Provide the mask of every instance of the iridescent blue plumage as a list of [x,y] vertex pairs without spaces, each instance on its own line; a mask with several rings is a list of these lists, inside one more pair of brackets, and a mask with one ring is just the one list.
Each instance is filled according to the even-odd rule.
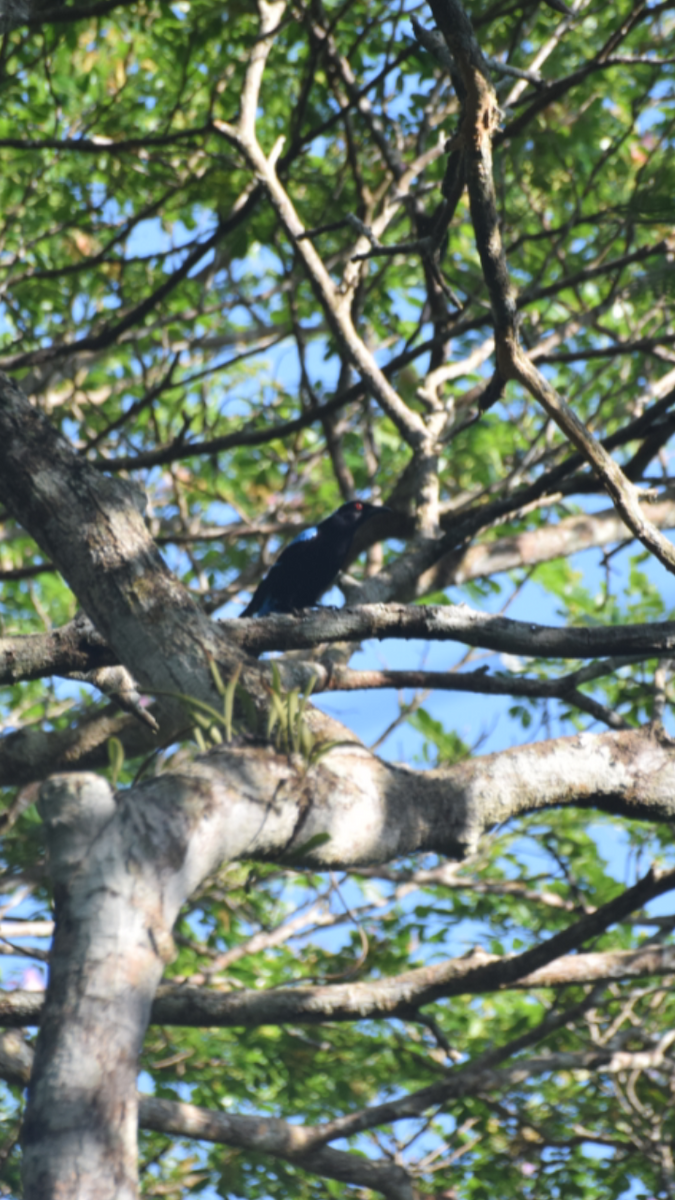
[[301,542],[311,541],[318,535],[318,527],[314,527],[310,527],[302,532],[293,539],[289,545],[294,545]]
[[313,606],[334,581],[346,561],[357,529],[372,517],[390,510],[361,501],[354,501],[341,506],[338,510],[319,524],[302,532],[285,548],[274,565],[258,586],[249,604],[240,615],[244,617],[274,613],[285,613]]

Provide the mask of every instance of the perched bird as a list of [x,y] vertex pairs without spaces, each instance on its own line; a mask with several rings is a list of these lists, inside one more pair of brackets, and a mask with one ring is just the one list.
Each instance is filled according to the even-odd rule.
[[288,613],[315,605],[321,596],[332,584],[346,561],[355,534],[359,528],[373,517],[390,509],[358,500],[344,504],[335,512],[316,526],[304,531],[286,547],[257,588],[249,604],[239,616],[244,617],[261,616],[273,613]]

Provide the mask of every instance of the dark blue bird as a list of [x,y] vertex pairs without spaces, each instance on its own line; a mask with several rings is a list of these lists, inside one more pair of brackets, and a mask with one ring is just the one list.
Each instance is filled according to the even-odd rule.
[[262,616],[274,613],[288,613],[315,605],[321,596],[332,584],[345,563],[356,531],[374,516],[391,510],[357,500],[345,504],[315,527],[306,530],[287,546],[258,586],[249,604],[240,615],[241,617]]

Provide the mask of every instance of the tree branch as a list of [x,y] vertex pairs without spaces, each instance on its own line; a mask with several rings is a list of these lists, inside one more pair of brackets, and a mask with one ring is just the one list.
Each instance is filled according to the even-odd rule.
[[[125,481],[105,477],[79,457],[9,379],[0,375],[0,498],[58,567],[117,660],[129,669],[142,687],[163,693],[160,706],[173,722],[184,723],[183,707],[174,697],[178,693],[212,699],[216,695],[208,664],[210,656],[232,667],[240,658],[166,567],[151,538],[138,507],[144,510],[145,500]],[[254,692],[261,683],[258,671],[247,684]]]
[[[369,864],[424,850],[461,857],[487,828],[528,810],[578,802],[637,817],[672,821],[675,814],[675,752],[668,743],[643,734],[625,733],[539,744],[422,774],[381,763],[360,746],[333,748],[313,766],[277,755],[270,747],[226,747],[115,797],[99,777],[71,775],[53,779],[43,788],[40,799],[57,899],[57,931],[52,952],[49,1003],[39,1035],[33,1086],[24,1129],[26,1191],[49,1191],[52,1179],[97,1180],[101,1200],[132,1198],[135,1190],[135,1111],[132,1099],[137,1057],[163,963],[171,954],[170,930],[181,905],[216,865],[239,857],[275,858],[319,867]],[[487,1055],[462,1073],[402,1100],[333,1121],[320,1135],[327,1140],[418,1112],[434,1103],[466,1092],[495,1057]],[[656,878],[652,874],[629,892],[523,956],[519,965],[534,969],[621,916],[625,909],[673,886],[675,873]],[[542,1035],[541,1030],[495,1051],[496,1061]],[[99,1031],[111,1004],[121,1016],[103,1042]],[[72,1061],[89,1065],[73,1079]]]
[[[252,653],[282,647],[287,650],[314,647],[325,642],[361,640],[367,638],[415,638],[438,641],[456,641],[466,645],[530,657],[587,659],[605,656],[670,656],[675,646],[675,622],[663,622],[645,625],[580,628],[556,628],[511,619],[474,610],[464,604],[452,606],[409,606],[397,604],[369,604],[353,608],[313,610],[301,616],[277,615],[244,621],[221,621],[236,644]],[[321,664],[314,664],[321,684]]]
[[429,0],[435,19],[460,70],[466,95],[461,136],[466,150],[467,180],[473,226],[485,280],[489,291],[494,323],[498,370],[502,379],[518,381],[539,403],[591,465],[607,490],[626,525],[669,571],[675,573],[675,547],[644,516],[634,487],[600,443],[596,441],[574,411],[546,380],[520,346],[517,333],[515,292],[510,280],[499,226],[492,169],[492,137],[498,124],[498,105],[481,52],[467,16],[458,0]]
[[139,1102],[139,1123],[146,1128],[248,1149],[256,1153],[267,1153],[291,1162],[312,1173],[377,1191],[390,1200],[415,1200],[415,1193],[408,1175],[401,1166],[385,1161],[376,1162],[325,1146],[309,1150],[316,1129],[291,1124],[278,1118],[219,1113],[192,1105],[142,1096]]
[[[262,76],[264,57],[261,52],[248,66],[244,92],[254,97],[244,105],[237,124],[216,120],[213,125],[228,141],[239,149],[258,178],[263,184],[286,233],[294,244],[319,299],[332,331],[378,402],[394,422],[404,438],[412,447],[421,450],[429,439],[420,417],[403,402],[375,361],[354,328],[350,314],[351,288],[339,289],[334,283],[310,239],[304,237],[306,231],[276,172],[275,164],[281,150],[281,144],[267,157],[257,141],[255,129],[255,105]],[[265,5],[261,10],[261,45],[270,48],[270,23],[273,19],[266,14],[275,6]]]
[[[613,508],[599,513],[574,516],[537,529],[456,550],[439,558],[418,580],[417,595],[477,578],[526,567],[626,539],[630,533]],[[0,685],[21,680],[93,670],[116,663],[113,653],[85,615],[80,613],[69,623],[49,633],[0,637]],[[583,648],[577,641],[553,652],[561,656],[586,657],[609,653],[620,654],[626,629],[640,641],[627,654],[661,654],[665,644],[659,639],[670,636],[669,625],[655,625],[622,627],[623,633],[615,626],[595,626],[588,631],[590,640]],[[233,639],[252,653],[260,653],[262,649],[312,646],[313,641],[286,642],[286,636],[272,644],[258,626],[227,625]],[[666,500],[650,504],[651,519],[666,529],[675,526],[675,502]],[[382,523],[384,536],[407,537],[414,532],[405,518],[396,513]],[[496,648],[515,653],[515,645],[508,638],[522,628],[535,633],[540,628],[507,621],[502,644]],[[350,592],[359,607],[361,594],[379,590],[378,576]],[[324,623],[319,641],[331,637],[332,609],[319,612]],[[239,531],[238,525],[225,530],[220,526],[202,537],[220,540]],[[410,610],[411,618],[429,619],[442,610],[427,606],[420,610]],[[445,613],[450,622],[469,610],[460,604]],[[613,650],[599,648],[595,639],[613,638]],[[427,624],[422,637],[438,636]],[[385,626],[386,632],[372,636],[397,636],[395,631]],[[461,641],[465,623],[460,623],[457,640]],[[279,527],[271,526],[264,533],[278,532]],[[488,622],[499,620],[483,613]],[[302,616],[303,633],[308,617]],[[293,635],[297,632],[297,621],[293,621]],[[528,655],[534,646],[528,639]],[[475,642],[484,648],[488,648],[487,643]],[[348,637],[366,636],[356,632]],[[373,619],[369,611],[363,618]],[[558,635],[564,631],[547,630]],[[451,513],[443,521],[450,523]],[[443,686],[440,676],[436,686]],[[250,534],[261,532],[257,527]]]
[[[308,986],[279,987],[265,992],[252,988],[233,991],[161,984],[151,1007],[150,1024],[193,1027],[254,1028],[266,1025],[301,1024],[409,1017],[427,1004],[455,996],[475,995],[495,991],[594,985],[648,977],[665,978],[675,973],[675,954],[670,946],[647,946],[637,950],[576,953],[563,956],[536,970],[507,979],[512,973],[510,959],[476,950],[472,954],[379,980]],[[0,994],[0,1027],[18,1028],[40,1024],[44,1008],[44,994],[15,990]]]
[[[643,879],[600,908],[593,911],[545,941],[519,954],[496,956],[480,951],[385,978],[344,984],[281,987],[265,992],[250,988],[227,992],[167,984],[160,987],[152,1006],[150,1023],[199,1027],[242,1027],[294,1023],[314,1025],[327,1021],[347,1022],[380,1018],[407,1018],[429,1004],[458,995],[475,995],[507,990],[596,984],[650,976],[667,976],[675,972],[675,955],[671,947],[647,946],[631,951],[569,953],[656,898],[675,888],[675,871],[660,875],[649,872]],[[11,992],[0,996],[0,1026],[15,1027],[40,1022],[44,998],[31,992]]]

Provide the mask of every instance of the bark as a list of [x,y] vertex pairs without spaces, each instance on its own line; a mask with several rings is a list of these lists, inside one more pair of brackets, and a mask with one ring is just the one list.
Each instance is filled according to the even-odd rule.
[[[484,833],[514,817],[552,807],[579,806],[633,819],[670,823],[675,817],[675,745],[670,738],[636,731],[597,735],[583,734],[525,746],[424,772],[383,762],[356,742],[332,748],[310,767],[302,757],[279,755],[270,746],[245,744],[220,747],[175,774],[167,773],[124,793],[124,806],[171,806],[192,795],[209,801],[215,811],[231,805],[226,839],[220,847],[221,859],[250,858],[302,861],[316,869],[368,866],[427,850],[456,860],[473,851]],[[299,853],[309,841],[314,847],[309,854]]]
[[24,1087],[29,1083],[33,1062],[33,1052],[18,1032],[14,1030],[0,1035],[0,1077],[12,1084],[17,1084]]
[[[160,712],[171,733],[189,726],[183,696],[221,705],[210,667],[217,661],[224,676],[241,666],[241,682],[260,705],[267,703],[269,668],[245,657],[219,625],[211,621],[165,565],[143,521],[144,497],[124,480],[108,478],[75,454],[68,444],[30,403],[15,384],[0,373],[0,498],[56,565],[115,659],[130,671],[140,688],[157,695]],[[282,664],[282,680],[286,688],[306,686],[314,672]],[[314,709],[309,718],[316,729],[337,738],[345,735],[344,727]],[[27,781],[40,776],[33,770]]]
[[[304,1132],[303,1128],[268,1116],[227,1115],[198,1108],[194,1105],[167,1101],[139,1094],[136,1099],[140,1127],[191,1138],[226,1144],[284,1159],[309,1172],[377,1191],[393,1200],[416,1200],[408,1174],[402,1167],[385,1162],[373,1162],[343,1151],[320,1145],[313,1149],[311,1143],[321,1142],[321,1127]],[[28,1083],[34,1056],[30,1048],[15,1031],[0,1036],[0,1077],[13,1084],[24,1085]]]
[[322,1145],[308,1151],[306,1143],[319,1141],[315,1129],[305,1129],[275,1118],[224,1114],[200,1108],[194,1105],[168,1102],[144,1096],[140,1101],[141,1120],[144,1127],[169,1133],[232,1145],[259,1153],[267,1153],[294,1163],[301,1168],[323,1176],[377,1191],[390,1200],[417,1200],[409,1175],[401,1165],[385,1161],[376,1162]]
[[115,798],[106,783],[95,776],[76,775],[53,778],[42,790],[40,808],[46,828],[56,905],[56,928],[51,963],[48,1001],[38,1039],[35,1064],[23,1132],[25,1197],[129,1200],[137,1194],[136,1141],[136,1083],[137,1061],[155,991],[173,947],[170,931],[182,901],[226,853],[228,820],[236,817],[236,798],[225,788],[219,812],[214,809],[213,797],[194,779],[187,785],[179,779],[145,797],[142,788]]
[[[175,697],[177,692],[212,700],[215,695],[208,669],[209,656],[232,666],[240,659],[164,563],[143,521],[144,497],[125,481],[106,477],[73,453],[71,448],[10,380],[0,375],[0,498],[57,566],[116,660],[129,669],[142,687],[162,693],[160,707],[176,721],[184,720],[184,712]],[[259,673],[248,684],[254,689]]]
[[[310,648],[329,642],[393,637],[452,641],[505,653],[548,658],[593,658],[608,655],[630,656],[645,653],[649,656],[670,656],[675,648],[675,622],[662,622],[646,625],[554,628],[477,611],[464,604],[450,606],[409,606],[398,604],[369,604],[332,611],[326,609],[309,612],[300,619],[287,615],[243,621],[220,622],[241,648],[257,653],[283,645],[285,649]],[[313,664],[314,668],[321,679],[321,667]]]
[[[145,755],[165,744],[179,728],[185,728],[185,717],[178,722],[164,721],[157,738],[134,718],[121,714],[110,704],[101,709],[77,714],[78,719],[68,728],[61,730],[50,730],[31,725],[4,736],[0,741],[0,785],[7,787],[17,786],[23,787],[55,773],[71,770],[89,770],[104,767],[109,763],[107,746],[111,736],[121,740],[128,758]],[[4,826],[3,813],[0,817],[0,832]]]
[[[528,1058],[506,1068],[496,1069],[486,1059],[499,1060],[499,1051],[482,1055],[472,1063],[449,1070],[443,1081],[396,1100],[317,1126],[300,1128],[282,1121],[216,1114],[192,1105],[142,1097],[139,1108],[146,1127],[252,1149],[257,1124],[259,1148],[326,1175],[372,1186],[386,1195],[412,1197],[415,1193],[386,1190],[387,1178],[372,1173],[369,1180],[350,1171],[347,1162],[340,1162],[339,1152],[326,1149],[302,1154],[302,1148],[372,1128],[377,1125],[420,1115],[433,1106],[476,1095],[483,1097],[488,1093],[506,1095],[536,1077],[551,1077],[556,1071],[612,1074],[670,1069],[673,1062],[666,1056],[675,1035],[670,1030],[653,1049],[644,1051],[617,1051],[607,1047],[595,1047],[586,1051],[549,1054]],[[341,1166],[344,1173],[334,1175],[334,1168]],[[334,1160],[322,1158],[322,1154],[335,1155]]]
[[[520,569],[560,557],[567,558],[584,550],[632,539],[632,533],[612,508],[598,513],[577,515],[560,520],[556,523],[522,533],[471,546],[465,550],[456,550],[443,558],[419,579],[417,595],[459,584],[475,578],[488,577],[500,572]],[[672,528],[675,524],[675,503],[667,501],[649,504],[647,510],[652,523],[661,528]]]
[[[653,738],[634,733],[593,738],[573,738],[493,756],[423,775],[381,763],[360,746],[333,749],[313,766],[275,754],[271,748],[231,747],[206,755],[179,774],[167,774],[115,796],[96,776],[74,775],[54,778],[41,790],[40,808],[46,827],[56,902],[56,929],[50,971],[49,997],[40,1031],[23,1137],[25,1197],[131,1198],[136,1195],[136,1075],[138,1055],[163,967],[172,954],[171,929],[181,905],[208,873],[223,860],[248,857],[300,860],[317,867],[370,864],[425,849],[460,856],[486,829],[514,814],[547,805],[581,800],[614,811],[673,820],[675,751]],[[635,889],[514,961],[500,964],[503,982],[538,969],[652,895],[672,887],[673,877],[649,878]],[[405,1010],[452,990],[452,968],[444,981],[427,979],[415,999],[404,985]],[[495,972],[492,964],[473,964],[459,986],[471,990],[472,974]]]
[[90,671],[105,665],[112,665],[116,662],[114,656],[101,636],[82,613],[60,628],[45,634],[0,637],[0,682],[4,685],[20,680],[41,678],[47,675],[61,675],[76,671]]
[[[95,776],[74,777],[46,785],[40,804],[47,831],[51,871],[55,887],[56,925],[50,972],[50,999],[38,1039],[35,1064],[22,1136],[24,1184],[26,1197],[92,1196],[130,1198],[136,1195],[135,1074],[145,1020],[163,966],[151,939],[146,915],[150,898],[141,896],[138,880],[120,854],[121,847],[110,831],[116,807],[110,788]],[[132,966],[136,987],[130,988],[127,968]]]

